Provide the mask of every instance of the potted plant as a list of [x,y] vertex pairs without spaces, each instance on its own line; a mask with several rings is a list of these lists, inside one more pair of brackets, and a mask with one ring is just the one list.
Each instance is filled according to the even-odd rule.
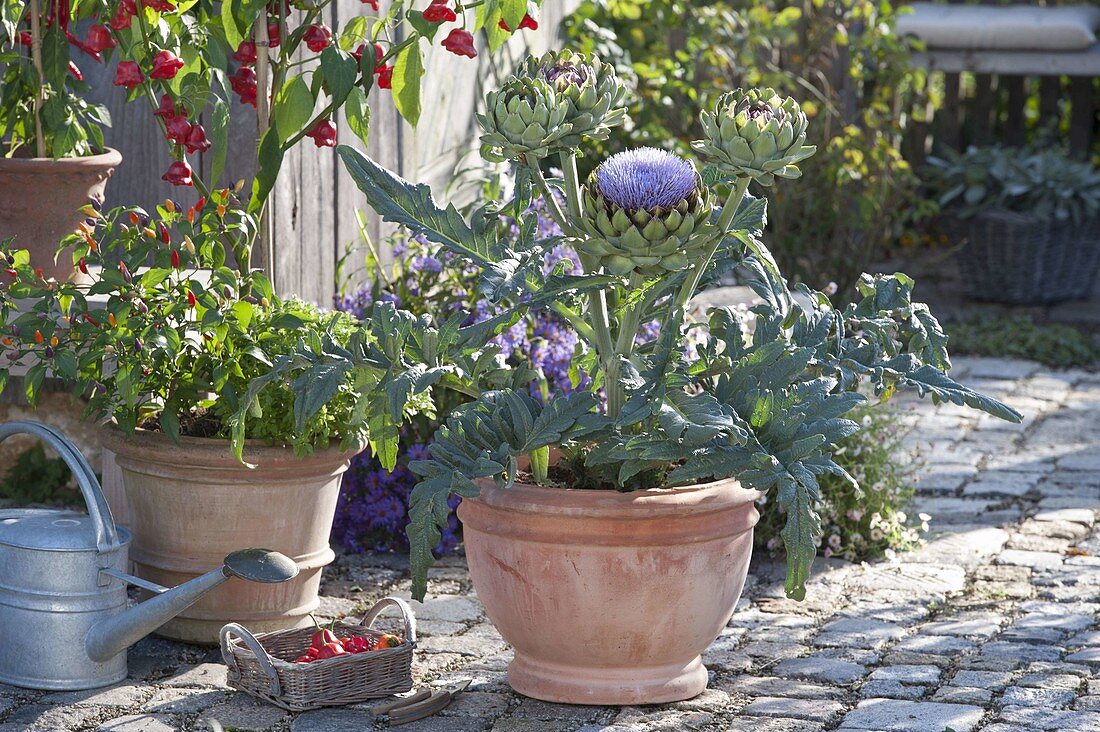
[[[323,318],[314,306],[278,298],[268,277],[251,267],[255,246],[261,246],[264,208],[286,151],[308,137],[321,149],[336,145],[334,115],[342,109],[351,131],[365,140],[369,121],[368,93],[375,87],[393,90],[398,107],[411,122],[418,117],[423,48],[444,28],[441,46],[458,56],[476,57],[471,29],[485,27],[493,45],[510,35],[499,24],[519,29],[527,7],[481,11],[469,25],[461,7],[437,1],[420,10],[396,2],[385,15],[353,17],[340,29],[320,23],[327,1],[293,13],[286,4],[236,4],[219,14],[206,4],[122,0],[97,4],[94,11],[106,18],[120,58],[114,82],[150,105],[175,159],[162,177],[179,187],[184,203],[170,199],[154,213],[125,208],[104,216],[88,208],[90,219],[73,239],[73,261],[97,280],[89,288],[55,284],[39,276],[14,244],[6,249],[14,282],[7,295],[35,301],[33,311],[10,319],[9,359],[31,364],[25,381],[32,400],[47,372],[73,381],[78,395],[93,389],[88,415],[109,421],[102,439],[121,471],[134,539],[131,555],[140,578],[171,585],[205,571],[207,555],[249,544],[270,545],[296,559],[303,571],[293,583],[263,588],[226,585],[160,629],[161,635],[191,642],[214,642],[223,623],[239,619],[260,632],[310,623],[322,567],[334,558],[328,543],[341,474],[361,442],[352,407],[362,387],[336,373],[326,383],[341,406],[326,405],[323,417],[296,423],[289,392],[271,391],[251,408],[264,419],[231,421],[248,380],[262,367],[280,363],[301,339],[314,344],[325,334],[337,349],[347,337],[349,318]],[[258,171],[249,192],[217,186],[229,155],[228,104],[256,105],[260,135],[255,153]],[[209,175],[199,175],[188,160],[200,152],[211,156]],[[228,450],[231,434],[245,466]],[[255,28],[264,41],[248,41]]]
[[941,158],[929,158],[927,181],[942,208],[941,222],[958,249],[956,255],[967,294],[976,299],[1015,304],[1038,304],[1085,298],[1092,292],[1100,262],[1100,172],[1090,162],[1072,159],[1057,150],[1032,151],[998,147],[972,148],[963,153],[951,152]]
[[[360,418],[382,464],[393,466],[402,411],[433,389],[456,389],[471,399],[447,414],[425,458],[408,465],[421,478],[411,497],[409,534],[414,597],[423,599],[432,552],[449,521],[449,499],[457,494],[471,576],[487,614],[515,650],[508,681],[519,692],[550,701],[602,704],[667,702],[696,695],[708,681],[699,656],[730,618],[746,576],[759,497],[786,512],[787,594],[801,599],[820,536],[818,474],[847,475],[830,456],[835,443],[860,427],[844,416],[871,395],[883,400],[903,387],[1018,422],[1019,413],[950,379],[945,335],[926,306],[911,302],[912,280],[901,274],[862,277],[856,302],[837,311],[824,294],[786,283],[759,237],[765,205],[745,193],[748,185],[799,176],[798,163],[814,152],[804,145],[806,118],[795,101],[768,90],[727,92],[701,117],[706,136],[694,146],[703,166],[652,147],[627,151],[604,160],[582,186],[576,169],[579,149],[623,120],[623,88],[611,67],[589,56],[564,52],[526,61],[487,101],[482,142],[488,157],[515,161],[517,178],[511,200],[487,202],[467,217],[349,147],[337,151],[376,212],[445,248],[459,265],[479,268],[481,294],[502,306],[493,318],[464,325],[469,314],[460,310],[439,323],[402,313],[390,302],[374,302],[346,349],[304,347],[251,385],[239,412],[243,416],[268,387],[290,384],[305,420],[328,398],[324,373],[350,373],[365,389]],[[531,370],[501,367],[492,340],[526,311],[548,307],[570,325],[580,341],[570,368],[574,389],[545,401],[530,394]],[[764,302],[748,313],[713,307],[700,322],[688,323],[687,306],[699,288],[730,267],[741,267]],[[567,241],[580,255],[581,271],[542,265],[560,237],[542,238],[526,211],[535,190],[542,191]],[[502,211],[522,222],[514,238],[498,236],[494,222]],[[638,348],[639,324],[658,319],[660,338]],[[701,339],[689,358],[683,349],[690,329]],[[563,179],[548,180],[543,165],[560,163]],[[564,190],[565,207],[556,204],[555,188]]]
[[80,68],[70,60],[70,44],[98,60],[112,42],[103,25],[91,25],[84,40],[77,38],[70,27],[70,3],[34,1],[12,5],[13,14],[5,13],[0,24],[0,147],[0,238],[14,236],[31,254],[33,262],[45,275],[67,280],[74,272],[68,256],[56,257],[59,242],[76,228],[83,216],[78,209],[92,202],[102,202],[107,180],[122,159],[118,151],[105,147],[102,128],[111,124],[106,108],[86,102],[82,96],[86,88]]

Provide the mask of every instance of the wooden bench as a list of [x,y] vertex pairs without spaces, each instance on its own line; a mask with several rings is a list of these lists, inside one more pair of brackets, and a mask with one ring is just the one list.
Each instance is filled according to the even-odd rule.
[[[1004,142],[1017,146],[1027,141],[1024,108],[1026,97],[1025,77],[1039,77],[1040,115],[1045,119],[1058,115],[1060,104],[1068,98],[1071,103],[1069,141],[1072,150],[1087,155],[1094,141],[1096,98],[1093,79],[1100,76],[1100,42],[1096,39],[1100,21],[1100,7],[1089,5],[1042,7],[1030,5],[993,6],[979,5],[947,5],[922,2],[912,5],[912,12],[898,17],[897,33],[921,39],[925,50],[913,55],[914,63],[933,72],[945,73],[943,109],[936,111],[936,140],[954,148],[963,143],[986,144],[993,142],[994,93],[1003,89],[1007,94]],[[960,73],[975,74],[974,97],[964,110],[960,104]],[[967,140],[960,135],[961,114],[965,110],[972,119]],[[1062,77],[1068,77],[1068,96],[1062,89]]]

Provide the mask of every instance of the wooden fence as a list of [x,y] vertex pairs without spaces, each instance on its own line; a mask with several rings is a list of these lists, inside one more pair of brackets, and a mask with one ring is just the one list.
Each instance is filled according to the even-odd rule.
[[[427,54],[422,119],[415,130],[400,120],[386,90],[371,91],[372,116],[367,154],[408,179],[429,183],[439,196],[451,180],[457,162],[476,146],[477,130],[473,113],[485,93],[528,50],[538,53],[558,44],[557,30],[564,15],[580,1],[546,0],[538,31],[517,34],[511,43],[492,56],[483,47],[475,60],[456,57],[435,45]],[[317,149],[307,140],[288,153],[270,203],[274,228],[274,262],[259,261],[269,270],[279,291],[327,305],[338,287],[337,267],[348,246],[360,238],[356,210],[367,212],[365,203],[331,148]],[[108,186],[108,204],[153,206],[170,196],[179,196],[179,190],[159,179],[170,163],[167,148],[146,104],[124,104],[120,89],[111,85],[114,67],[84,63],[86,77],[93,86],[92,98],[110,108],[114,126],[107,132],[107,143],[123,152],[124,160]],[[232,101],[231,147],[222,186],[240,179],[251,181],[254,174],[255,116],[252,108]],[[341,25],[366,8],[360,0],[334,0],[325,22]],[[376,240],[387,231],[373,215],[367,216],[367,233]],[[339,140],[362,147],[348,132]],[[207,171],[211,161],[201,159],[202,170]]]

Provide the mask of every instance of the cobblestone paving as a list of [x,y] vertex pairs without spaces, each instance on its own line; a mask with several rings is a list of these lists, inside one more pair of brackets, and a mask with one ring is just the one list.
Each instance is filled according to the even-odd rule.
[[[971,384],[1010,402],[1028,417],[1021,426],[1008,425],[957,407],[911,402],[909,445],[920,449],[928,463],[914,510],[932,514],[934,535],[927,548],[889,561],[860,565],[820,559],[805,603],[783,599],[781,565],[768,560],[756,561],[738,611],[704,658],[713,675],[709,690],[695,700],[658,707],[569,707],[522,698],[509,691],[503,674],[511,652],[483,616],[460,560],[451,560],[434,570],[433,597],[417,610],[423,638],[414,667],[419,680],[440,684],[471,677],[471,689],[440,715],[405,727],[409,732],[638,732],[661,730],[942,732],[1100,731],[1100,437],[1100,373],[1046,371],[1028,362],[989,359],[958,359]],[[0,686],[0,732],[19,730],[145,732],[212,729],[215,719],[226,729],[325,732],[382,728],[365,707],[289,714],[228,690],[217,652],[148,638],[130,652],[131,679],[105,690],[43,694]],[[407,591],[404,569],[390,557],[342,557],[327,574],[322,612],[327,616],[360,613],[381,595]]]

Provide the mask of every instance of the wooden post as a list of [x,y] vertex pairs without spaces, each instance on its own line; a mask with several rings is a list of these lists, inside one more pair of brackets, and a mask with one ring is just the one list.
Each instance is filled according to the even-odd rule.
[[1093,93],[1094,85],[1094,79],[1089,76],[1073,76],[1069,83],[1071,110],[1069,134],[1070,150],[1078,156],[1086,159],[1089,155],[1095,122],[1096,99]]
[[1024,76],[1012,75],[1000,77],[1001,86],[1007,89],[1005,129],[1004,127],[1005,140],[1008,145],[1018,147],[1024,145],[1026,141],[1026,134],[1025,107],[1027,99],[1025,86],[1026,80]]

